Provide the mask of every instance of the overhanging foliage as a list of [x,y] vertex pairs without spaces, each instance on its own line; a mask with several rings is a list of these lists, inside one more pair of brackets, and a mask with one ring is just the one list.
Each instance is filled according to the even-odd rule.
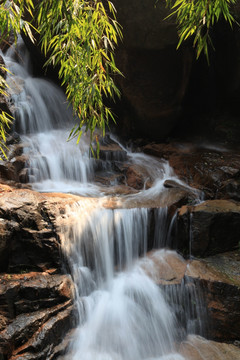
[[[110,1],[91,0],[87,1],[81,0],[46,0],[36,1],[37,5],[31,0],[6,0],[0,2],[0,25],[1,41],[7,41],[11,31],[14,35],[16,41],[18,33],[23,31],[34,41],[31,29],[34,24],[40,36],[42,49],[48,57],[47,64],[58,65],[59,71],[59,77],[66,89],[67,97],[80,121],[71,131],[69,138],[77,137],[77,143],[80,139],[83,131],[83,125],[85,125],[85,131],[89,130],[92,136],[96,127],[101,129],[103,134],[111,119],[115,121],[111,109],[105,105],[104,99],[120,95],[113,79],[114,75],[120,73],[115,64],[114,57],[114,49],[118,40],[122,36],[120,27],[116,20],[116,10]],[[178,47],[186,40],[192,37],[197,51],[197,59],[203,51],[208,59],[208,46],[211,42],[210,31],[216,22],[222,17],[232,26],[234,19],[231,13],[231,6],[235,4],[237,0],[164,0],[173,12],[169,16],[175,15],[179,33],[179,42]],[[0,117],[0,149],[4,150],[5,132],[10,123],[11,119],[8,114],[1,112]],[[4,80],[1,76],[0,94],[4,94],[5,88]]]
[[213,46],[211,39],[210,32],[214,25],[222,18],[224,19],[232,26],[235,20],[231,12],[232,7],[236,2],[236,0],[166,0],[167,4],[170,8],[172,12],[169,16],[176,16],[176,20],[178,28],[179,39],[178,48],[185,41],[193,37],[193,45],[196,49],[196,55],[198,59],[200,55],[203,51],[208,61],[209,59],[208,49],[209,45]]

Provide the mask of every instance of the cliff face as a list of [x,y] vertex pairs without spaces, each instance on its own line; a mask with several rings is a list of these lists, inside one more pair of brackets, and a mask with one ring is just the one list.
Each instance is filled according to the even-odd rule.
[[[240,93],[240,30],[236,24],[232,30],[229,25],[223,21],[214,27],[211,34],[214,48],[209,47],[210,61],[210,66],[203,55],[197,61],[191,41],[182,45],[180,49],[176,50],[178,41],[176,25],[173,18],[165,19],[169,13],[164,1],[146,0],[133,1],[121,0],[114,0],[117,11],[117,18],[123,28],[123,40],[116,52],[116,60],[125,77],[116,79],[122,93],[122,99],[116,111],[118,118],[118,130],[125,136],[139,136],[156,140],[165,140],[175,130],[174,136],[183,135],[188,131],[192,134],[198,134],[199,130],[208,137],[210,131],[216,136],[224,137],[228,136],[230,141],[228,128],[239,131],[239,127],[235,118],[239,113],[238,101]],[[237,19],[240,13],[238,5],[233,10]]]
[[114,0],[117,11],[117,18],[123,29],[123,42],[119,46],[116,53],[116,58],[118,66],[125,76],[116,80],[120,87],[122,94],[119,113],[119,127],[123,135],[128,135],[127,131],[131,134],[137,134],[156,139],[164,139],[173,128],[181,113],[181,107],[188,83],[191,69],[192,59],[192,52],[184,46],[180,51],[176,51],[178,40],[176,26],[173,18],[165,19],[169,13],[165,6],[165,2],[159,1],[156,5],[154,0],[126,1]]

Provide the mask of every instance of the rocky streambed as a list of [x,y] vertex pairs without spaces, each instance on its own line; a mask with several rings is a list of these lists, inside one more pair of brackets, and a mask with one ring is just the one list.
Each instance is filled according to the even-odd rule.
[[[204,333],[209,341],[195,335],[180,339],[179,353],[190,359],[228,359],[240,359],[239,343],[240,339],[240,275],[239,228],[240,212],[238,183],[240,159],[238,151],[232,152],[219,149],[191,148],[178,144],[171,145],[153,144],[145,147],[144,151],[168,160],[176,172],[186,183],[185,187],[171,180],[165,182],[166,193],[163,198],[138,202],[134,200],[128,202],[128,207],[145,206],[153,212],[150,222],[150,228],[160,226],[159,221],[154,211],[162,206],[166,211],[167,226],[171,231],[171,242],[164,244],[178,251],[178,253],[168,250],[154,250],[148,253],[148,261],[143,262],[143,269],[162,289],[170,304],[176,311],[176,316],[182,324],[184,334],[184,319],[181,314],[188,311],[189,301],[194,303],[191,290],[200,291],[206,316]],[[66,219],[67,211],[77,204],[84,203],[86,198],[76,195],[56,193],[41,193],[31,190],[31,185],[21,182],[20,172],[27,167],[27,162],[20,166],[15,166],[18,161],[17,157],[10,158],[9,162],[1,162],[0,213],[0,353],[0,359],[58,359],[66,353],[77,319],[74,297],[75,288],[70,273],[68,264],[61,250],[61,226]],[[102,206],[109,209],[122,208],[118,196],[127,195],[136,195],[146,186],[151,189],[151,178],[147,184],[139,166],[125,164],[125,155],[117,145],[104,145],[101,150],[101,157],[115,163],[115,176],[119,181],[102,202]],[[100,165],[95,179],[104,187],[112,181]],[[186,185],[200,189],[207,199],[199,204],[194,204],[195,196]],[[198,315],[197,304],[193,304],[192,317],[194,322]],[[153,246],[152,233],[149,229],[148,240],[150,250]],[[121,154],[121,163],[116,162],[116,150]],[[93,207],[99,199],[92,198]],[[175,213],[174,227],[170,221]]]

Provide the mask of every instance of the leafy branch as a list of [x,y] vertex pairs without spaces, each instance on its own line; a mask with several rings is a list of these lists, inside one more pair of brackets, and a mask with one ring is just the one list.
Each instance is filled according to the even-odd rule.
[[231,8],[236,2],[236,0],[166,0],[167,5],[172,11],[168,17],[175,16],[178,28],[179,42],[177,48],[179,48],[183,42],[190,38],[193,38],[193,45],[196,49],[196,55],[198,59],[200,55],[203,51],[208,61],[209,61],[209,56],[208,49],[209,45],[213,46],[212,43],[210,33],[211,29],[220,18],[224,18],[232,28],[233,23],[236,22],[231,12]]
[[[76,137],[79,143],[83,131],[90,131],[92,140],[95,128],[101,129],[103,136],[111,119],[115,122],[114,116],[110,108],[105,105],[105,98],[113,98],[121,95],[112,78],[121,72],[117,69],[114,59],[114,49],[122,35],[120,27],[116,19],[116,11],[113,4],[109,1],[105,1],[106,7],[101,0],[41,0],[35,8],[32,0],[19,0],[17,1],[4,1],[0,9],[0,32],[6,38],[12,30],[16,38],[20,31],[25,31],[33,42],[31,27],[33,22],[40,37],[42,50],[48,58],[46,66],[50,64],[58,66],[60,79],[65,87],[67,97],[73,108],[75,114],[80,120],[70,132],[69,139]],[[23,20],[27,14],[32,19],[31,23]]]
[[[33,41],[31,26],[28,22],[23,20],[23,16],[27,11],[32,17],[32,13],[33,5],[32,0],[20,1],[11,1],[1,1],[0,6],[0,32],[1,36],[0,43],[8,43],[8,39],[10,35],[13,35],[16,43],[18,35],[20,31],[24,31],[31,39]],[[5,142],[6,144],[6,139],[7,129],[9,129],[13,119],[11,115],[4,111],[0,110],[0,150],[3,156],[7,158],[6,152],[7,148]],[[7,90],[7,85],[3,75],[7,70],[1,63],[0,65],[0,94],[3,98],[7,98],[9,96]]]

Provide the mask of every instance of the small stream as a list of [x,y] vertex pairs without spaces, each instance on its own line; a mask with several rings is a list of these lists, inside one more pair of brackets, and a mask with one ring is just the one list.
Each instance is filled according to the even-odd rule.
[[[16,128],[24,145],[24,153],[28,159],[29,179],[33,189],[42,192],[59,192],[72,193],[84,196],[83,200],[75,204],[66,215],[66,220],[61,231],[62,249],[72,273],[76,289],[75,294],[79,324],[70,347],[67,359],[96,360],[181,360],[186,359],[177,352],[177,343],[193,333],[204,334],[204,303],[198,290],[191,284],[182,283],[174,290],[170,287],[163,290],[154,279],[154,262],[149,255],[149,237],[152,236],[153,257],[164,264],[169,254],[181,260],[181,256],[171,250],[164,249],[169,243],[172,224],[168,221],[167,208],[163,205],[168,193],[164,185],[165,180],[173,180],[186,188],[198,197],[198,193],[179,180],[165,160],[159,160],[141,153],[135,153],[126,148],[110,134],[110,140],[116,142],[125,155],[121,159],[118,154],[110,160],[95,160],[89,156],[89,139],[87,135],[82,137],[80,145],[76,145],[74,141],[67,141],[70,130],[74,123],[71,111],[61,90],[49,81],[32,77],[28,55],[20,39],[17,51],[10,49],[4,56],[4,60],[12,73],[8,78],[8,82],[13,92],[12,101],[15,108]],[[110,177],[116,163],[125,163],[132,164],[142,169],[145,179],[144,185],[150,181],[151,187],[144,186],[139,191],[124,195],[114,194],[114,187],[118,184],[117,179],[112,185],[112,195],[108,195],[109,186],[94,181],[96,169],[100,166]],[[114,197],[118,208],[105,208],[103,201],[110,201]],[[154,223],[154,230],[149,234],[150,222]],[[155,210],[150,210],[153,201]]]

